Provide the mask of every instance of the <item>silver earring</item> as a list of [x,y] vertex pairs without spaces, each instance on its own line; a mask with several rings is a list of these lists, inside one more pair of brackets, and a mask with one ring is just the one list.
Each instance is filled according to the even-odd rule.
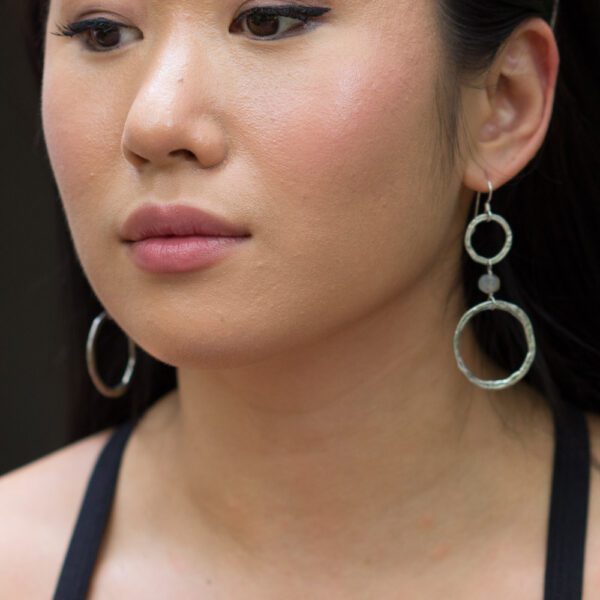
[[136,362],[135,345],[132,340],[128,336],[128,343],[129,357],[127,365],[121,381],[117,386],[112,388],[107,386],[101,379],[97,371],[94,346],[97,333],[105,319],[113,319],[104,310],[94,319],[89,332],[86,345],[86,350],[87,366],[89,374],[97,390],[103,395],[107,397],[114,398],[124,395],[128,389],[135,366]]
[[[485,204],[485,213],[478,215],[481,192],[478,192],[474,218],[468,225],[464,239],[467,252],[474,261],[487,266],[487,273],[480,277],[478,285],[479,289],[489,296],[487,300],[469,309],[460,320],[456,329],[454,337],[454,351],[459,368],[473,384],[485,389],[502,389],[513,385],[525,376],[529,370],[535,357],[536,345],[532,324],[527,314],[519,307],[514,304],[494,298],[494,293],[500,289],[500,280],[497,275],[493,273],[493,265],[499,263],[509,252],[512,246],[513,238],[512,231],[507,221],[502,217],[492,212],[491,207],[491,202],[493,191],[492,183],[488,180],[489,194]],[[459,344],[461,335],[468,322],[476,315],[487,310],[502,310],[514,316],[523,326],[528,348],[524,361],[519,369],[506,378],[495,380],[482,380],[475,376],[465,364],[460,352]],[[503,247],[497,255],[491,258],[483,257],[476,252],[472,244],[472,238],[477,227],[481,223],[491,221],[498,223],[503,229],[505,233],[505,242]]]

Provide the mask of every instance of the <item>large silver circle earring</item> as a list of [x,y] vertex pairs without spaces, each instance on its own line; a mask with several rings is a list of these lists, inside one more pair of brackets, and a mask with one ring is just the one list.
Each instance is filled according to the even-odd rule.
[[[491,209],[491,201],[493,193],[492,183],[488,180],[489,195],[485,204],[485,213],[478,215],[481,192],[478,192],[474,218],[468,225],[465,235],[465,247],[469,255],[474,261],[487,266],[487,273],[480,277],[478,284],[479,289],[488,295],[488,299],[468,310],[462,317],[457,326],[454,337],[454,351],[458,367],[473,384],[485,389],[502,389],[513,385],[524,377],[529,370],[534,360],[536,351],[536,343],[532,324],[527,314],[519,307],[514,304],[504,301],[495,299],[494,295],[500,288],[500,280],[493,270],[493,266],[502,260],[508,253],[512,247],[513,237],[512,231],[507,221],[499,215],[493,213]],[[468,323],[475,315],[488,310],[502,310],[514,316],[521,324],[525,334],[528,350],[524,360],[520,368],[506,378],[495,380],[484,380],[476,377],[466,365],[460,352],[460,339],[463,331]],[[503,247],[497,255],[490,258],[483,257],[476,252],[472,244],[472,238],[478,225],[490,221],[498,223],[503,229],[505,233],[505,242]]]
[[90,377],[95,387],[103,396],[113,398],[119,397],[125,394],[129,387],[135,366],[136,362],[135,344],[127,335],[129,357],[128,362],[120,383],[114,387],[108,387],[102,380],[98,373],[96,365],[95,348],[95,342],[98,331],[106,319],[113,319],[103,310],[94,320],[89,331],[86,346],[86,352],[87,366]]

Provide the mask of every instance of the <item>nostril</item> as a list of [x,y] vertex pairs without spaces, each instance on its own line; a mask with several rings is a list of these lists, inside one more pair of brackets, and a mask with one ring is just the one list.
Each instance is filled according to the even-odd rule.
[[180,150],[176,150],[169,153],[170,156],[175,156],[181,155],[187,160],[192,160],[196,161],[197,160],[195,155],[192,151],[185,149],[178,149]]

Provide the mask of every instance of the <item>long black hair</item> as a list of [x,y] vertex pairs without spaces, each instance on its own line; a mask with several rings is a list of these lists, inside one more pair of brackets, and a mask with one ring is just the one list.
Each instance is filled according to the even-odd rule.
[[[525,380],[539,391],[559,417],[565,404],[575,405],[587,411],[599,412],[600,321],[597,312],[600,301],[600,117],[600,4],[586,0],[562,1],[554,30],[561,57],[553,115],[545,142],[533,160],[518,176],[494,193],[494,210],[508,219],[516,238],[511,254],[496,269],[502,280],[502,297],[522,307],[532,320],[537,339],[538,355]],[[66,354],[72,375],[69,420],[70,437],[74,440],[139,414],[176,385],[175,369],[154,359],[139,348],[135,375],[127,395],[113,401],[101,396],[90,382],[85,366],[85,342],[92,319],[102,310],[79,265],[64,215],[57,201],[57,222],[63,242],[63,265],[64,321],[69,341]],[[514,29],[527,18],[540,17],[550,22],[555,4],[553,0],[439,0],[438,16],[448,69],[444,73],[440,123],[444,124],[446,154],[440,160],[455,158],[460,120],[460,86],[474,75],[485,72]],[[499,365],[512,372],[522,361],[526,350],[519,324],[496,311],[493,318],[478,317],[473,323],[479,345]],[[98,348],[103,377],[111,386],[119,381],[127,359],[125,337],[115,329],[111,335],[103,331]],[[41,81],[48,0],[28,0],[27,33],[33,68]],[[482,301],[476,284],[482,269],[463,252],[461,275],[468,307]],[[491,233],[483,243],[497,244]]]

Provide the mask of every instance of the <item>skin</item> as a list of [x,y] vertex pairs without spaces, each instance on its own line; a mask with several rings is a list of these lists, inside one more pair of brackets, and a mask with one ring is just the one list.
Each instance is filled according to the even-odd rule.
[[[472,598],[491,597],[531,598],[541,594],[553,439],[550,419],[540,397],[523,383],[495,393],[474,387],[457,368],[452,348],[454,329],[465,308],[458,268],[464,229],[475,191],[487,192],[488,178],[497,190],[526,166],[543,143],[551,116],[559,57],[552,30],[542,19],[529,19],[515,31],[489,71],[461,91],[468,150],[442,178],[435,168],[442,161],[435,107],[437,77],[447,72],[433,0],[333,0],[307,4],[332,8],[312,29],[273,41],[255,40],[250,33],[228,33],[229,24],[242,9],[276,3],[226,0],[119,1],[51,0],[48,29],[92,15],[116,19],[134,27],[118,50],[98,55],[84,49],[82,40],[47,35],[42,103],[43,124],[49,155],[79,259],[96,295],[124,332],[154,357],[177,367],[178,387],[148,411],[126,447],[112,516],[93,581],[93,597],[128,595],[217,598]],[[189,202],[247,227],[253,237],[228,258],[200,272],[152,276],[133,265],[117,231],[132,210],[146,202]],[[466,362],[483,378],[507,375],[484,358],[467,329],[462,347]]]

